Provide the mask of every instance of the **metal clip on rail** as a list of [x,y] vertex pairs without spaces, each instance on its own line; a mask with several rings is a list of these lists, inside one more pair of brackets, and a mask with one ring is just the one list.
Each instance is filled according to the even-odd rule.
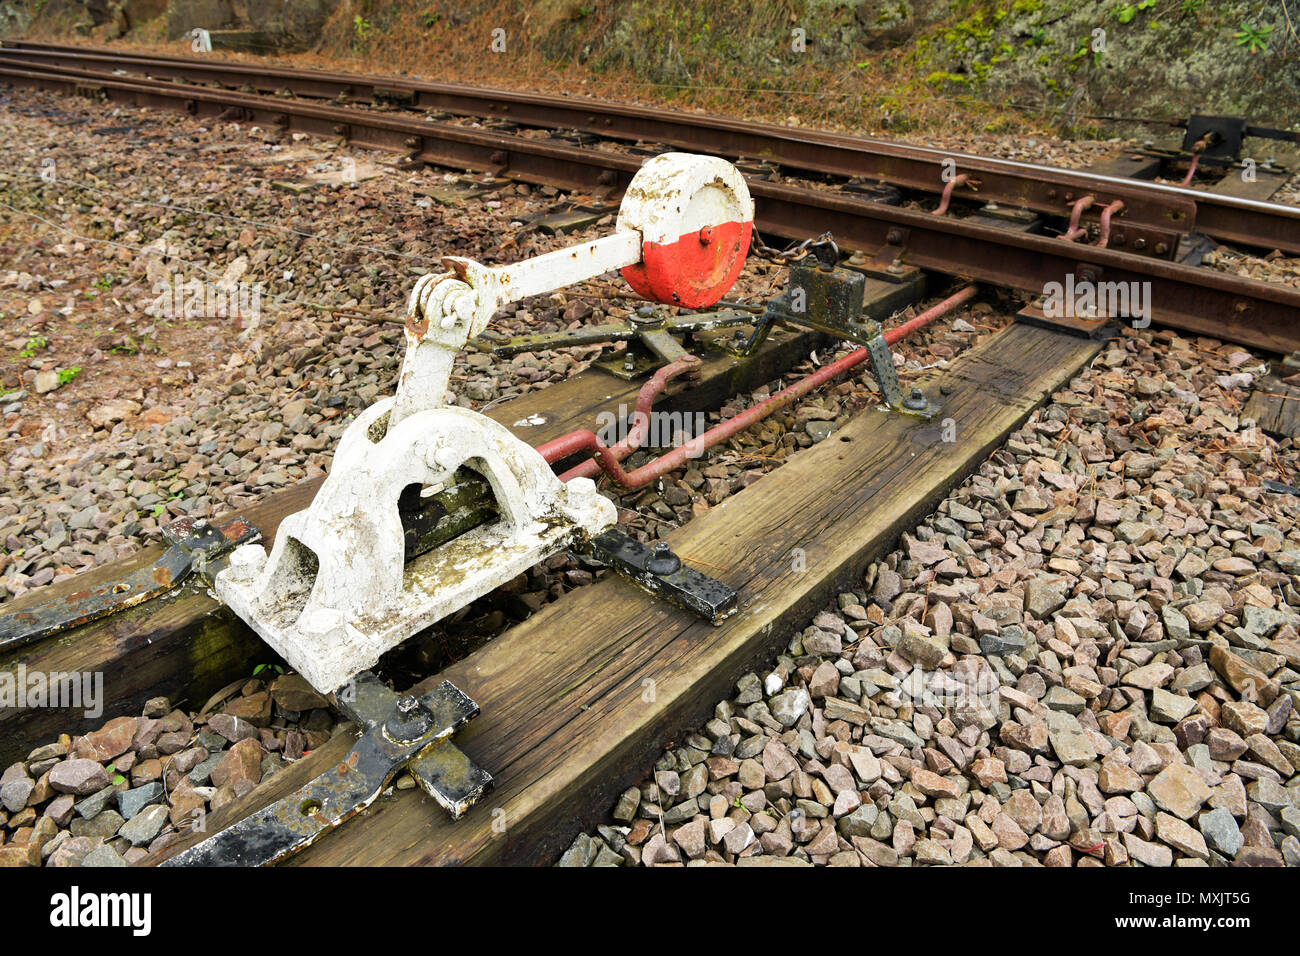
[[[328,475],[309,508],[283,519],[269,556],[261,546],[239,547],[215,582],[216,594],[316,688],[335,697],[366,729],[342,768],[257,816],[271,843],[252,835],[259,824],[224,831],[185,854],[178,862],[268,862],[304,845],[370,802],[403,765],[455,817],[490,786],[491,778],[449,743],[451,732],[478,713],[478,704],[447,682],[427,698],[399,698],[366,673],[387,650],[558,552],[573,547],[594,552],[644,585],[714,620],[735,606],[735,592],[687,568],[656,568],[642,546],[613,529],[617,510],[586,477],[561,483],[541,454],[485,415],[444,403],[455,354],[506,304],[619,269],[634,290],[658,302],[697,307],[713,304],[731,287],[745,263],[754,209],[742,177],[730,164],[716,158],[670,153],[649,160],[632,180],[621,206],[615,234],[508,266],[491,268],[458,256],[442,259],[449,271],[420,277],[410,297],[405,329],[407,346],[396,394],[364,411],[342,436]],[[402,524],[415,499],[436,499],[463,482],[467,471],[485,477],[495,499],[492,518],[418,553]],[[365,688],[365,706],[348,704],[348,691]]]
[[790,325],[814,329],[864,347],[874,377],[880,389],[884,403],[894,412],[931,420],[940,409],[916,387],[905,397],[882,326],[873,320],[860,321],[866,281],[864,273],[838,266],[839,249],[831,240],[810,243],[811,255],[790,264],[786,290],[768,301],[765,311],[754,321],[753,330],[747,337],[739,329],[728,347],[738,355],[751,355],[761,346],[775,325]]

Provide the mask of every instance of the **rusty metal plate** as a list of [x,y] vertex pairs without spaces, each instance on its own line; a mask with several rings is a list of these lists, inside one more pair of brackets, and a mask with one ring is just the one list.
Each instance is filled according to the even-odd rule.
[[227,554],[239,545],[253,541],[260,537],[259,530],[242,517],[237,516],[215,525],[202,519],[181,518],[164,528],[163,537],[172,544],[157,561],[118,580],[87,588],[45,603],[0,615],[0,648],[17,647],[60,633],[140,604],[164,594],[196,572],[210,582]]
[[602,532],[589,541],[589,549],[596,557],[656,596],[667,600],[713,623],[718,623],[733,613],[737,606],[737,592],[726,584],[686,566],[668,550],[665,542],[657,542],[653,549],[615,527]]
[[409,768],[418,783],[456,818],[490,788],[493,779],[450,743],[451,735],[480,712],[477,704],[447,680],[420,698],[400,697],[366,671],[336,696],[340,708],[366,728],[347,756],[338,764],[302,788],[165,861],[162,866],[267,866],[288,858],[371,805],[402,767]]

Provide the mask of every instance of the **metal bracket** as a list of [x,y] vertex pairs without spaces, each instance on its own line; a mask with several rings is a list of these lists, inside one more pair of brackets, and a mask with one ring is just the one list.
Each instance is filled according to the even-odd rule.
[[878,333],[870,338],[865,344],[873,374],[881,390],[884,401],[892,408],[902,408],[904,399],[900,382],[890,349],[882,334]]
[[624,380],[635,380],[650,374],[687,353],[674,335],[703,333],[753,324],[757,317],[754,312],[732,309],[666,317],[660,309],[648,305],[640,307],[625,320],[558,332],[509,337],[486,331],[470,341],[470,345],[481,351],[504,357],[530,351],[566,348],[624,341],[629,344],[625,352],[607,355],[591,364]]
[[1074,336],[1096,341],[1112,338],[1118,334],[1116,320],[1107,314],[1096,314],[1084,316],[1049,316],[1044,310],[1044,299],[1024,307],[1015,316],[1016,320],[1027,324],[1064,332]]
[[903,262],[909,230],[894,228],[888,233],[885,244],[878,249],[866,263],[855,268],[872,278],[893,283],[900,283],[910,281],[920,275],[922,270]]
[[1199,142],[1205,140],[1203,159],[1217,159],[1231,162],[1239,159],[1242,143],[1247,131],[1248,122],[1243,118],[1227,116],[1213,116],[1194,114],[1188,119],[1181,149],[1186,153],[1194,153]]
[[805,260],[789,264],[787,286],[783,292],[767,301],[765,312],[753,319],[754,330],[747,339],[736,338],[734,353],[743,356],[752,355],[763,343],[775,325],[783,324],[812,329],[862,344],[879,333],[879,325],[872,320],[862,324],[854,320],[861,315],[866,278],[860,271],[838,268],[821,260],[813,265]]
[[0,650],[22,646],[143,603],[166,593],[197,572],[209,585],[226,563],[226,557],[235,547],[261,538],[259,530],[242,517],[236,516],[215,525],[203,519],[183,517],[164,527],[161,533],[171,545],[157,561],[118,580],[80,591],[67,598],[56,599],[30,608],[12,611],[0,617]]
[[492,777],[450,742],[453,733],[480,713],[478,705],[448,680],[421,697],[397,695],[369,671],[357,675],[334,696],[344,713],[363,727],[363,733],[344,760],[302,788],[165,861],[162,866],[263,866],[279,862],[303,849],[374,802],[400,770],[406,768],[421,787],[457,820],[492,787]]
[[815,266],[806,261],[790,264],[788,287],[782,294],[769,301],[767,309],[758,319],[750,337],[738,346],[738,354],[749,355],[760,346],[775,324],[784,324],[810,328],[865,347],[873,374],[880,388],[883,402],[892,411],[928,420],[938,413],[939,406],[931,402],[916,388],[909,397],[904,395],[890,349],[880,325],[875,320],[856,321],[861,317],[866,278],[864,270],[839,268],[829,256],[821,256],[818,246],[813,246],[820,259]]
[[[667,320],[661,311],[652,306],[646,305],[637,308],[634,314],[628,317],[628,323],[635,333],[635,338],[629,341],[629,347],[623,356],[610,355],[592,364],[619,377],[631,380],[677,360],[688,354],[680,342],[667,331]],[[642,346],[643,354],[639,354],[631,347],[634,342]]]
[[737,593],[731,587],[684,564],[670,549],[666,542],[656,542],[651,548],[617,528],[610,528],[591,538],[584,550],[658,597],[663,598],[715,624],[734,613],[737,607]]

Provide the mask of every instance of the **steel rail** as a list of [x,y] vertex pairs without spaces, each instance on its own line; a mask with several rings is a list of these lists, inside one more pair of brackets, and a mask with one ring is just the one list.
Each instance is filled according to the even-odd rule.
[[1300,208],[1210,193],[1200,190],[833,133],[596,100],[454,85],[410,78],[290,69],[158,54],[148,55],[18,40],[0,46],[0,59],[107,73],[124,68],[182,80],[232,84],[315,97],[399,100],[414,107],[503,120],[526,126],[573,129],[609,138],[653,142],[740,159],[747,156],[789,170],[852,178],[879,179],[896,186],[929,193],[944,193],[954,168],[969,175],[966,184],[947,191],[956,199],[1012,205],[1065,218],[1080,195],[1094,194],[1094,210],[1083,221],[1099,227],[1101,210],[1120,200],[1125,209],[1110,238],[1111,245],[1149,256],[1173,258],[1179,236],[1196,231],[1221,241],[1300,254]]
[[[1039,294],[1052,282],[1123,283],[1150,305],[1150,319],[1173,327],[1282,353],[1300,350],[1300,289],[1098,247],[860,199],[839,192],[780,184],[749,176],[748,186],[756,201],[756,225],[766,232],[806,239],[830,230],[843,248],[869,251],[896,263]],[[226,116],[321,136],[342,136],[363,147],[402,151],[436,165],[487,171],[521,181],[583,190],[624,188],[642,163],[642,156],[564,145],[392,114],[168,83],[0,67],[0,80],[54,90],[90,92],[133,105],[178,109],[200,117]]]

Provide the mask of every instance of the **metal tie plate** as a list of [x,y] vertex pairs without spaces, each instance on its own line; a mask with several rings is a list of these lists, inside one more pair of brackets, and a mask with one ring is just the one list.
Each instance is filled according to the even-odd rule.
[[731,587],[684,564],[668,548],[666,542],[657,542],[653,548],[644,544],[617,528],[610,528],[593,537],[588,544],[589,552],[658,597],[665,599],[713,623],[718,623],[736,611],[738,594]]
[[216,524],[204,520],[184,517],[163,528],[163,537],[172,544],[153,565],[132,572],[121,579],[78,591],[66,597],[53,600],[29,608],[11,611],[0,617],[0,650],[18,647],[105,617],[160,596],[180,584],[195,572],[210,583],[228,553],[237,546],[260,538],[260,531],[244,518],[237,516]]
[[298,790],[165,861],[162,866],[263,866],[277,863],[308,847],[324,834],[369,807],[403,767],[412,773],[420,787],[457,819],[493,785],[491,776],[465,756],[450,740],[453,733],[479,714],[479,706],[448,680],[421,697],[399,696],[368,671],[361,673],[335,695],[339,707],[365,729],[346,757],[337,765]]

